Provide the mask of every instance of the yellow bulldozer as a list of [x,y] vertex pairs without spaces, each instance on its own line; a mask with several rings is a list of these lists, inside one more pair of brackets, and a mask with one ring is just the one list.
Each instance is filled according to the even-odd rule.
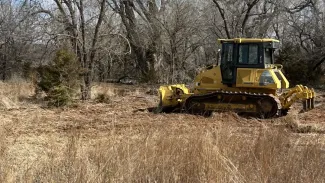
[[233,39],[220,39],[217,41],[221,44],[220,59],[218,64],[204,68],[199,72],[194,81],[194,88],[189,89],[183,84],[167,85],[159,87],[160,102],[155,112],[163,112],[182,111],[194,114],[202,114],[209,115],[214,111],[233,111],[238,113],[251,114],[263,118],[271,118],[286,115],[294,102],[299,101],[303,101],[303,109],[307,110],[315,108],[315,93],[314,89],[299,85],[289,89],[289,83],[282,71],[282,65],[275,64],[274,52],[279,46],[279,41],[274,39],[237,38]]

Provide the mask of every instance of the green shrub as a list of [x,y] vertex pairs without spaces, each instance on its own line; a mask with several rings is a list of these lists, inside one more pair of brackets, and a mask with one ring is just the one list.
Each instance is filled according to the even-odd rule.
[[47,93],[54,87],[60,85],[61,82],[59,78],[60,78],[60,73],[55,67],[51,66],[42,66],[37,69],[40,76],[40,79],[37,84],[39,88],[43,91]]
[[66,49],[61,49],[57,51],[57,52],[55,57],[52,62],[48,65],[39,67],[37,70],[39,74],[40,78],[37,83],[37,87],[38,87],[47,94],[47,98],[49,106],[56,106],[56,107],[68,105],[72,100],[75,93],[75,90],[79,83],[78,78],[79,80],[79,75],[80,71],[79,67],[79,63],[78,63],[75,55]]
[[48,95],[46,98],[48,102],[48,105],[51,106],[59,107],[68,105],[69,104],[72,102],[72,98],[71,93],[73,93],[70,88],[68,88],[65,86],[61,84],[62,85],[56,86],[50,89],[50,91],[46,94]]

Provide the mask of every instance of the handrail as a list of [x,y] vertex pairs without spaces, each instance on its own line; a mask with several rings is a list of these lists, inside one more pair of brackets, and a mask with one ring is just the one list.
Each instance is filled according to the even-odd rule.
[[282,70],[283,69],[283,65],[279,64],[273,64],[276,68],[277,69]]

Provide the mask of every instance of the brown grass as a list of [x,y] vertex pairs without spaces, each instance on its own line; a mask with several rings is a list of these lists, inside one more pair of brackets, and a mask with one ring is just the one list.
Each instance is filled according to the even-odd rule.
[[[0,109],[0,176],[0,182],[277,182],[323,182],[325,178],[324,135],[320,133],[296,133],[288,128],[286,124],[298,123],[303,114],[292,114],[288,117],[271,120],[246,119],[232,113],[217,113],[211,118],[207,118],[183,114],[162,114],[156,115],[139,109],[155,105],[155,97],[145,95],[145,89],[127,86],[122,92],[118,89],[111,89],[116,86],[102,86],[104,91],[96,91],[100,93],[109,93],[112,101],[108,104],[80,103],[77,108],[59,109],[26,108],[27,104],[18,100],[17,105],[26,107],[13,110]],[[26,95],[20,87],[13,88],[11,93],[15,93],[15,89],[21,90],[19,95]],[[3,85],[9,88],[10,84],[1,84],[0,93],[3,89]]]
[[[325,176],[324,165],[324,154],[320,147],[309,143],[303,146],[297,146],[298,140],[290,142],[287,133],[282,130],[261,129],[257,139],[250,141],[231,134],[230,129],[200,128],[180,128],[176,126],[159,126],[142,129],[138,134],[128,135],[127,130],[122,136],[113,132],[104,140],[100,140],[88,148],[83,148],[78,132],[71,132],[60,155],[52,156],[58,153],[55,149],[51,149],[42,161],[31,162],[30,166],[25,167],[22,175],[15,177],[15,180],[31,182],[322,182]],[[12,179],[10,166],[4,168],[4,176],[2,180],[6,181]],[[311,138],[310,140],[316,140],[319,138]]]

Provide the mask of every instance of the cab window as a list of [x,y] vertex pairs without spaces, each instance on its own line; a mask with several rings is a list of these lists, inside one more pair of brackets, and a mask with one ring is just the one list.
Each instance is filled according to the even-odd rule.
[[233,44],[231,43],[227,43],[222,46],[224,46],[223,48],[222,61],[223,63],[232,62],[233,58]]
[[243,45],[239,45],[239,61],[238,59],[239,64],[258,64],[258,45],[256,44],[241,44]]
[[272,54],[273,50],[269,48],[266,48],[264,51],[264,60],[265,64],[272,64],[273,63],[272,58]]

